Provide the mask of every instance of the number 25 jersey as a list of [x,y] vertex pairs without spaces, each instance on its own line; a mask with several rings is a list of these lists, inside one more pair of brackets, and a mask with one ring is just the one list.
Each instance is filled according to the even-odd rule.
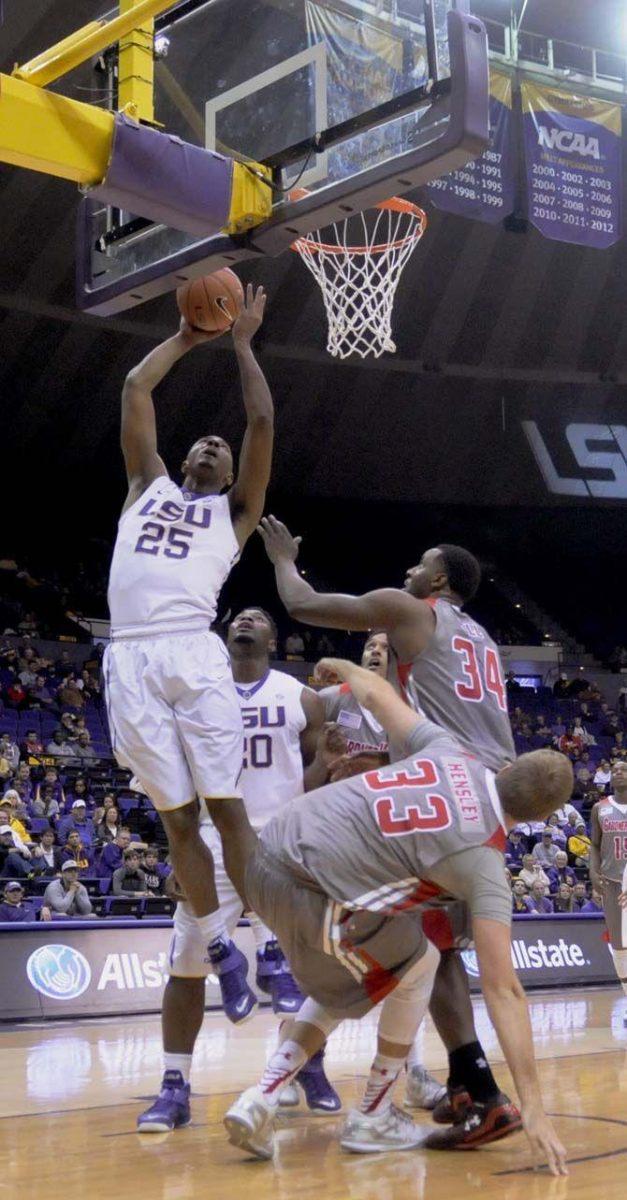
[[402,664],[391,649],[388,678],[404,695],[411,706],[452,734],[459,743],[476,755],[485,766],[496,772],[516,757],[508,713],[506,693],[498,648],[483,628],[445,598],[429,601],[435,615],[435,627],[428,646],[410,662]]
[[111,566],[108,595],[112,634],[126,638],[208,628],[215,618],[219,593],[239,554],[227,495],[201,496],[183,490],[167,476],[160,476],[121,517]]

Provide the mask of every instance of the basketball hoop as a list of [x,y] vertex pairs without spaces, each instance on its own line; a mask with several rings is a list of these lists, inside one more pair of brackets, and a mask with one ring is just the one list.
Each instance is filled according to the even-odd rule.
[[[391,322],[394,299],[401,273],[427,226],[427,216],[416,204],[395,196],[369,211],[355,214],[330,226],[326,233],[328,240],[323,242],[320,229],[302,236],[292,245],[321,287],[328,324],[327,349],[332,356],[344,358],[356,352],[363,358],[369,355],[380,356],[385,351],[395,353]],[[291,198],[297,199],[308,193],[301,190],[293,192]]]

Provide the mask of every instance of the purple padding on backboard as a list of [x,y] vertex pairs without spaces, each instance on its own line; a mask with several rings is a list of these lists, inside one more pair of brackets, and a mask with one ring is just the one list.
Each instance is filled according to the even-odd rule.
[[218,154],[185,142],[177,137],[140,125],[121,114],[116,114],[111,157],[105,178],[100,184],[87,190],[89,196],[128,212],[194,235],[199,238],[210,236],[220,231],[227,223],[231,200],[233,161]]

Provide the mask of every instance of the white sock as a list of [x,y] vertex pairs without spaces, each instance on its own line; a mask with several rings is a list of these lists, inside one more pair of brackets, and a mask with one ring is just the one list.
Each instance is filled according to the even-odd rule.
[[613,956],[616,972],[624,993],[627,997],[627,950],[613,950]]
[[261,920],[254,912],[249,911],[245,914],[248,918],[254,939],[256,951],[262,952],[265,948],[267,942],[274,940],[274,936],[272,932]]
[[277,1105],[282,1088],[289,1084],[308,1059],[306,1051],[294,1041],[288,1039],[282,1043],[269,1059],[259,1085],[264,1095],[265,1101],[273,1107]]
[[205,940],[209,943],[221,937],[227,943],[229,939],[221,912],[219,909],[202,917],[196,917],[197,924]]
[[419,1047],[419,1040],[416,1038],[410,1049],[407,1059],[407,1067],[408,1071],[413,1067],[423,1067],[422,1058],[422,1051]]
[[405,1061],[384,1056],[378,1053],[374,1059],[363,1099],[360,1105],[360,1112],[366,1115],[378,1116],[387,1111],[391,1104],[393,1086],[397,1079]]
[[164,1072],[171,1071],[178,1071],[182,1076],[185,1083],[189,1082],[192,1060],[192,1054],[181,1054],[166,1052],[163,1053]]

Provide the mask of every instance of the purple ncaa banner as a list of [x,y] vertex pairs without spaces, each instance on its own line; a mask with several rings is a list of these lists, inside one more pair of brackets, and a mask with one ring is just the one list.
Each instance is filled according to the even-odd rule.
[[426,189],[434,206],[441,210],[493,224],[508,216],[514,210],[514,172],[511,131],[512,109],[512,79],[503,73],[490,70],[490,148],[471,163],[430,183]]
[[621,200],[622,178],[621,151],[622,121],[621,106],[588,96],[578,95],[523,80],[521,87],[530,221],[548,238],[598,248],[608,248],[621,237]]

